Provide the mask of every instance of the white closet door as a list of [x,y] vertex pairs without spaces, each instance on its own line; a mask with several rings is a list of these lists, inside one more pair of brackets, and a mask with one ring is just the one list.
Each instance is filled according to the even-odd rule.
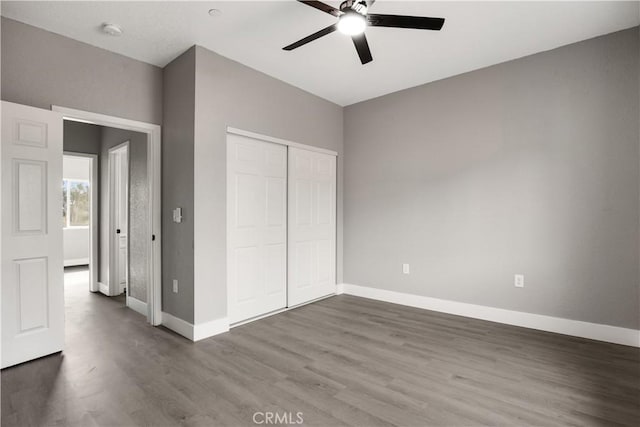
[[63,246],[62,235],[62,161],[63,119],[59,113],[2,101],[2,345],[2,368],[10,366],[60,351],[64,348]]
[[228,169],[227,190],[228,252],[228,302],[230,323],[235,323],[286,307],[287,289],[286,277],[287,263],[287,185],[287,150],[285,146],[260,141],[246,137],[229,134],[227,150]]
[[289,147],[289,178],[288,182],[289,192],[289,237],[288,306],[293,306],[335,293],[336,263],[336,156]]

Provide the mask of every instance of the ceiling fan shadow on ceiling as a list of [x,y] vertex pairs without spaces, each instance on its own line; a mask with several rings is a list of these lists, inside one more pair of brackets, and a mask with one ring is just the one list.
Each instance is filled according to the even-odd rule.
[[372,55],[366,38],[365,31],[367,26],[376,27],[388,27],[439,31],[443,26],[445,19],[441,18],[394,15],[367,13],[375,0],[345,0],[338,9],[319,1],[311,1],[297,0],[300,2],[319,10],[332,15],[337,18],[337,22],[283,48],[283,50],[290,51],[317,39],[332,33],[337,30],[343,34],[351,36],[356,50],[363,65],[372,61]]

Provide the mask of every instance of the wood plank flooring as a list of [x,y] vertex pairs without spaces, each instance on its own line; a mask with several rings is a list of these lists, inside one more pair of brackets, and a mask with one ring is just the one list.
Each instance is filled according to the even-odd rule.
[[274,412],[294,422],[299,411],[306,426],[453,426],[640,425],[640,349],[631,348],[453,316],[347,296],[339,296],[233,329],[229,332],[194,344],[166,329],[149,327],[142,316],[125,308],[122,301],[86,292],[86,285],[67,286],[67,348],[62,355],[54,355],[1,371],[2,426],[61,425],[101,426],[168,425],[211,426],[252,426],[254,413]]

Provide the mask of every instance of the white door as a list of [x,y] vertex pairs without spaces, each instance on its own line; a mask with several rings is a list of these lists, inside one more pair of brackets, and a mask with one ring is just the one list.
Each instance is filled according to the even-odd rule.
[[6,102],[2,102],[2,176],[2,245],[1,249],[2,265],[2,368],[61,351],[64,346],[63,247],[62,232],[62,162],[63,118],[59,113]]
[[110,277],[114,277],[114,281],[110,284],[111,290],[111,295],[119,295],[123,293],[127,287],[128,281],[128,176],[128,142],[109,150],[110,183],[111,219],[111,224],[110,231],[112,239],[113,255],[113,273]]
[[286,307],[287,231],[286,207],[287,199],[287,150],[285,146],[264,142],[241,136],[228,134],[227,165],[228,276],[228,303],[230,322],[231,324]]
[[289,208],[289,219],[288,242],[289,251],[288,292],[288,306],[293,306],[335,293],[336,275],[336,156],[289,147]]

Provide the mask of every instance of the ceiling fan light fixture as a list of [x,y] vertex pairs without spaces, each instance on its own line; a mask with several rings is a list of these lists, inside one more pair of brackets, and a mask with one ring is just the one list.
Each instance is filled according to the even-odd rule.
[[357,12],[353,11],[348,11],[339,17],[337,27],[340,32],[346,35],[352,36],[361,34],[365,31],[366,27],[366,20],[364,16]]

